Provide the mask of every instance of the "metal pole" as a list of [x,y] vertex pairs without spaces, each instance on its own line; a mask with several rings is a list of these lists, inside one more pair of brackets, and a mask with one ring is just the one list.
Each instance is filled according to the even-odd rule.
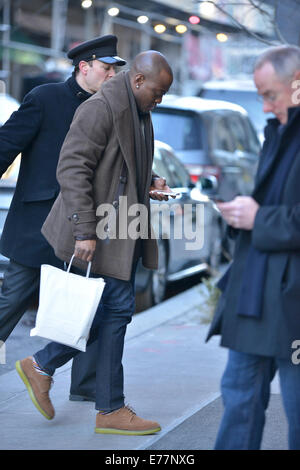
[[92,39],[95,36],[94,31],[94,9],[92,5],[91,7],[85,10],[84,15],[84,37],[85,41]]
[[57,51],[57,56],[59,56],[63,48],[64,44],[65,33],[67,13],[68,4],[68,0],[52,0],[52,21],[51,44],[51,49]]
[[113,18],[106,13],[107,10],[112,6],[113,6],[109,0],[106,0],[104,3],[104,20],[102,24],[102,26],[101,35],[112,34],[113,34]]

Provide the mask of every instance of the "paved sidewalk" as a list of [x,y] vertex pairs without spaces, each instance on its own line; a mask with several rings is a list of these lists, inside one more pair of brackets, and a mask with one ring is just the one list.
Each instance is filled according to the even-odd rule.
[[[95,417],[96,413],[93,403],[83,402],[72,402],[68,400],[70,380],[70,363],[59,369],[54,377],[55,382],[51,392],[51,397],[56,410],[56,416],[53,421],[48,421],[39,414],[28,397],[25,387],[15,371],[0,376],[0,450],[18,449],[115,450],[160,449],[166,443],[166,449],[195,449],[212,448],[220,417],[221,407],[219,396],[219,384],[226,360],[227,351],[219,347],[219,338],[214,338],[205,344],[208,326],[201,322],[200,308],[203,298],[198,285],[191,289],[155,307],[135,316],[127,331],[124,359],[125,379],[125,393],[127,401],[141,417],[160,421],[163,430],[155,436],[134,436],[98,435],[94,433]],[[210,418],[214,422],[210,427],[209,440],[206,433],[207,419],[201,418],[211,406]],[[278,393],[278,387],[275,381],[272,393]],[[278,404],[274,413],[278,415]],[[181,444],[179,448],[180,436],[182,429]],[[197,434],[198,442],[194,441]]]

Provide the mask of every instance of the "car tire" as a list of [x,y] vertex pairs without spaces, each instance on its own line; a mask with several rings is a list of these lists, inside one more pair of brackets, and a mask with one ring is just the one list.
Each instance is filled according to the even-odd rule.
[[136,295],[136,311],[142,311],[162,302],[165,298],[167,285],[167,265],[168,261],[167,252],[167,243],[159,238],[158,243],[158,269],[152,271],[146,288],[144,291],[140,292]]

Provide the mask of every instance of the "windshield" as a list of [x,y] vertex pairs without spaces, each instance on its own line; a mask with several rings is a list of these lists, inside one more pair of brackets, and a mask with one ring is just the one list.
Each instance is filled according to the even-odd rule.
[[194,150],[202,149],[202,144],[201,139],[199,122],[195,116],[184,112],[182,114],[173,110],[163,110],[158,108],[152,114],[152,118],[154,130],[155,138],[170,145],[176,150]]

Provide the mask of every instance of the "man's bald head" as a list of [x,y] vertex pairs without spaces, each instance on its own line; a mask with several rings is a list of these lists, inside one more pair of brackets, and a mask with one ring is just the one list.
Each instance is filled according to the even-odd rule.
[[173,74],[172,70],[165,57],[160,52],[152,50],[148,50],[137,55],[133,62],[130,72],[131,75],[140,73],[148,77],[156,77],[160,75],[163,71],[173,78]]
[[165,57],[158,51],[149,50],[138,54],[134,60],[129,73],[131,86],[139,109],[144,113],[152,110],[156,105],[162,101],[162,97],[169,89],[173,80],[173,72]]

